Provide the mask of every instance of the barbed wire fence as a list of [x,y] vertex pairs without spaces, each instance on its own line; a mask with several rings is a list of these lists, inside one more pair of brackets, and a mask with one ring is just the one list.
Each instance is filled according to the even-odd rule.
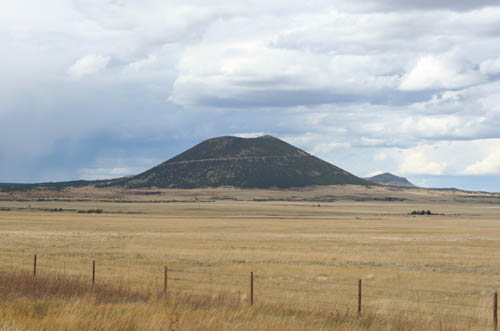
[[[403,314],[426,318],[433,318],[454,322],[461,321],[465,326],[498,329],[498,315],[497,292],[493,286],[477,290],[452,291],[438,289],[383,285],[369,279],[341,278],[319,276],[314,278],[296,278],[291,275],[269,275],[256,273],[224,272],[212,268],[200,269],[182,269],[170,268],[165,264],[162,269],[155,265],[126,266],[117,274],[113,272],[115,265],[110,262],[101,264],[98,259],[84,259],[88,266],[88,272],[72,271],[70,263],[64,262],[54,265],[49,260],[38,254],[32,256],[31,263],[27,258],[17,261],[10,256],[1,260],[3,272],[29,272],[35,277],[45,276],[66,277],[72,275],[88,279],[90,289],[98,282],[116,284],[121,288],[128,286],[152,293],[182,293],[186,295],[208,297],[210,302],[220,302],[221,298],[231,298],[233,303],[246,305],[265,304],[278,304],[286,307],[329,312],[344,312],[362,314],[366,312],[378,315]],[[143,277],[136,276],[131,278],[133,272],[140,273]]]

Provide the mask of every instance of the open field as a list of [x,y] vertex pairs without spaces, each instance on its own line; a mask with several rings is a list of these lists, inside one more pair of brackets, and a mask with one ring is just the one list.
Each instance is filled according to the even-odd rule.
[[[92,292],[82,297],[80,292],[64,297],[53,295],[39,296],[22,291],[22,287],[0,285],[0,330],[87,328],[91,329],[170,330],[204,329],[305,330],[332,329],[358,330],[403,329],[483,330],[492,328],[493,293],[500,288],[500,199],[495,195],[378,188],[328,187],[301,191],[215,190],[140,191],[132,193],[78,189],[72,192],[34,192],[0,195],[0,270],[7,275],[32,273],[33,255],[37,254],[37,277],[79,277],[75,282],[90,285],[92,260],[96,260],[97,285],[112,288],[126,288],[142,295],[100,302]],[[163,290],[163,268],[167,263],[169,268],[169,301],[160,295]],[[249,307],[249,272],[255,275],[255,306]],[[358,278],[363,281],[363,309],[361,317],[357,316]],[[438,216],[410,216],[410,211],[429,209]],[[77,213],[90,209],[103,209],[103,214]]]

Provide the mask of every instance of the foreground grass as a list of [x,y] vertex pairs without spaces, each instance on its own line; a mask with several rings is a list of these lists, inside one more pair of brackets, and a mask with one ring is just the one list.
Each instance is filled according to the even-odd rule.
[[[498,199],[415,191],[407,192],[364,190],[350,192],[357,200],[334,200],[347,192],[324,188],[318,201],[315,192],[267,192],[219,190],[221,197],[234,195],[246,201],[222,200],[208,203],[214,192],[185,191],[168,193],[167,202],[115,202],[106,197],[105,201],[36,201],[0,201],[0,274],[15,278],[0,280],[0,330],[160,330],[423,330],[483,330],[491,328],[492,294],[499,289],[500,231]],[[164,265],[169,267],[170,301],[161,296]],[[363,280],[363,315],[359,317],[356,311],[358,278]],[[249,272],[255,273],[255,306],[248,306]],[[97,262],[97,283],[94,291],[90,291],[92,260]],[[32,284],[33,254],[38,254],[37,285]],[[437,215],[412,217],[409,212],[428,208]],[[80,214],[77,210],[104,209],[104,214]],[[259,201],[269,195],[276,194],[274,201]],[[406,201],[388,201],[388,197],[404,197]],[[298,201],[279,201],[284,194]]]
[[220,293],[212,297],[186,294],[178,292],[170,293],[166,297],[162,293],[133,291],[123,286],[118,287],[107,284],[98,284],[93,288],[89,288],[88,282],[76,277],[34,277],[26,273],[15,273],[4,272],[0,276],[0,330],[270,330],[420,330],[424,329],[437,330],[469,330],[475,326],[465,323],[459,324],[438,319],[430,319],[425,316],[411,316],[403,314],[383,315],[368,312],[359,317],[357,313],[346,311],[325,312],[319,309],[291,308],[287,303],[277,304],[262,303],[252,306],[235,299],[233,295]]

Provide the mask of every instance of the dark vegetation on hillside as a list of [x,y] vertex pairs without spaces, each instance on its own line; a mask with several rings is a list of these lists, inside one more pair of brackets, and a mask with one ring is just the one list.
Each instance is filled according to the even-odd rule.
[[246,188],[268,188],[275,187],[280,188],[301,187],[313,185],[337,185],[341,184],[374,185],[370,182],[355,176],[342,169],[311,155],[285,142],[270,136],[255,138],[220,137],[207,140],[163,163],[143,173],[131,178],[123,178],[98,186],[102,187],[113,186],[123,186],[133,188],[151,187],[166,188],[191,188],[228,186]]
[[78,180],[76,181],[54,182],[32,184],[10,183],[0,183],[0,192],[23,192],[28,191],[34,189],[45,189],[57,191],[62,191],[67,188],[74,187],[83,187],[87,186],[91,184],[99,184],[105,181],[92,181]]

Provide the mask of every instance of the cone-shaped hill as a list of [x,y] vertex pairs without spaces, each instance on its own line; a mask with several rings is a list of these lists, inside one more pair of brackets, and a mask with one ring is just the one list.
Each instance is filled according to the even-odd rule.
[[372,177],[364,178],[367,180],[383,185],[401,187],[411,188],[415,188],[418,186],[416,186],[403,177],[399,177],[394,175],[390,173],[384,173]]
[[147,187],[170,188],[191,188],[229,186],[245,188],[264,188],[277,187],[282,188],[318,185],[352,184],[363,185],[373,185],[373,183],[357,177],[331,164],[309,154],[283,141],[271,136],[266,136],[255,138],[244,138],[225,136],[207,140],[157,166],[134,177],[115,180],[107,185],[120,185],[132,188]]

